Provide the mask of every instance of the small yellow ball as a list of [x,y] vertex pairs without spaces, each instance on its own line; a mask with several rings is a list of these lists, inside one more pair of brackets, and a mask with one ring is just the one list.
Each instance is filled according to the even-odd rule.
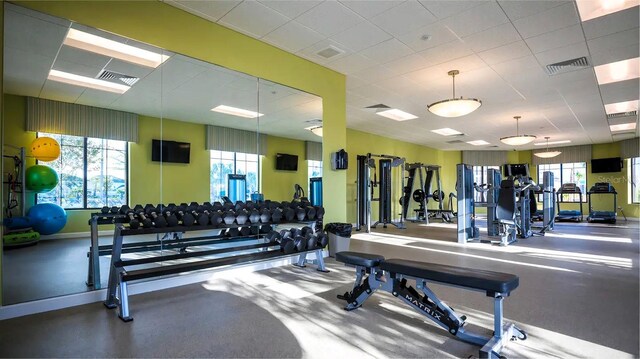
[[60,146],[58,142],[54,139],[49,137],[39,137],[34,140],[31,144],[31,150],[32,156],[40,161],[47,162],[54,161],[59,158],[60,154]]

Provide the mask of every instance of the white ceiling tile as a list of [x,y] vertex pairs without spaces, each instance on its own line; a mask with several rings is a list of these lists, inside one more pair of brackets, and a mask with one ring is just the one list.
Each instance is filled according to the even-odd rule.
[[517,41],[523,40],[521,38],[511,23],[506,23],[481,32],[475,33],[462,38],[462,39],[473,51],[478,52],[494,48]]
[[499,63],[491,66],[493,69],[503,77],[510,78],[521,76],[529,76],[533,74],[537,76],[543,75],[545,79],[547,76],[533,55],[520,58]]
[[111,93],[88,88],[83,91],[81,95],[77,98],[75,103],[89,106],[100,107],[108,108],[115,100],[121,96],[120,94]]
[[290,0],[259,0],[259,2],[266,6],[267,6],[292,19],[293,19],[306,12],[319,4],[323,1],[309,0],[300,1]]
[[385,64],[385,68],[389,71],[395,75],[400,75],[418,70],[424,68],[428,67],[427,61],[421,56],[416,54],[411,54],[411,55],[389,62]]
[[371,19],[371,22],[375,24],[392,35],[397,36],[401,35],[433,22],[437,19],[419,3],[415,1],[407,1],[402,4],[394,7],[382,13]]
[[289,18],[255,1],[244,1],[231,10],[218,21],[222,25],[230,27],[259,38],[265,35],[289,21]]
[[393,37],[368,21],[364,21],[342,32],[332,36],[331,39],[357,52],[390,39]]
[[638,6],[631,8],[604,16],[590,20],[583,23],[584,32],[587,39],[591,39],[626,30],[637,28],[640,21],[640,11]]
[[184,10],[193,14],[215,22],[230,11],[243,0],[232,0],[212,1],[190,0],[165,0],[166,3]]
[[637,100],[638,98],[638,90],[640,87],[640,80],[636,79],[624,81],[613,83],[606,84],[600,86],[600,89],[602,96],[603,103],[607,104],[610,103],[614,103],[626,101]]
[[359,54],[351,54],[330,62],[326,65],[330,68],[344,74],[349,74],[363,70],[377,65],[377,63],[370,59]]
[[[417,29],[396,37],[401,41],[415,51],[421,51],[456,40],[456,36],[441,22],[437,22]],[[422,39],[426,34],[429,39]]]
[[428,86],[434,89],[452,83],[451,75],[450,77],[447,73],[449,71],[444,71],[438,66],[434,66],[427,68],[408,73],[403,76],[413,81],[420,84],[426,86]]
[[4,28],[13,30],[4,32],[4,46],[40,55],[49,56],[53,53],[57,52],[67,33],[68,27],[41,20],[18,12],[10,11],[5,16]]
[[375,85],[389,91],[396,93],[407,93],[412,91],[420,86],[416,83],[412,81],[407,77],[403,76],[399,76],[388,79],[379,81]]
[[527,46],[524,41],[518,41],[509,44],[485,51],[478,53],[478,57],[479,55],[488,65],[492,65],[500,63],[506,61],[523,57],[528,56],[532,54],[530,50]]
[[28,96],[38,97],[41,89],[48,76],[53,60],[52,56],[44,56],[21,50],[4,48],[3,60],[4,70],[3,75],[4,85],[3,89],[5,93]]
[[621,47],[614,50],[598,52],[591,52],[591,62],[593,66],[596,66],[610,63],[630,59],[636,57],[640,54],[640,43],[636,43]]
[[403,3],[406,0],[389,0],[391,1],[383,0],[370,1],[356,0],[340,0],[340,3],[348,7],[355,12],[364,18],[369,19],[373,18],[377,15]]
[[566,0],[562,1],[536,0],[519,1],[508,0],[504,1],[498,1],[499,4],[505,12],[511,21],[514,21],[521,18],[528,17],[561,5],[567,2]]
[[420,3],[424,6],[433,14],[439,19],[443,19],[452,16],[483,4],[487,2],[487,0],[478,0],[466,1],[458,0],[454,1],[448,0],[441,1],[427,0],[421,0]]
[[535,54],[535,56],[538,60],[543,66],[559,62],[573,59],[578,58],[583,56],[589,58],[589,53],[585,42],[580,42],[582,43],[577,43],[560,48],[555,49]]
[[468,46],[468,45],[460,41],[456,40],[449,43],[441,45],[419,52],[418,55],[422,56],[427,61],[428,65],[433,65],[441,63],[472,54],[473,52]]
[[58,101],[70,103],[74,103],[86,88],[82,87],[59,82],[47,80],[44,85],[40,94],[40,97]]
[[438,65],[438,68],[445,73],[451,70],[459,70],[461,75],[457,75],[456,78],[461,81],[464,77],[464,73],[479,69],[487,66],[478,55],[474,54],[471,55],[455,59]]
[[360,16],[338,2],[334,1],[327,1],[313,8],[295,19],[300,23],[326,36],[331,36],[352,27],[363,20]]
[[302,49],[310,46],[324,39],[324,36],[302,25],[295,21],[290,21],[263,37],[262,40],[289,51],[293,53],[297,52]]
[[379,81],[393,77],[395,75],[391,71],[387,70],[384,66],[375,66],[375,67],[367,69],[353,73],[353,75],[359,78],[364,79],[370,83],[374,83]]
[[552,31],[536,36],[528,38],[525,41],[534,53],[542,52],[585,41],[585,38],[580,24],[569,26],[558,30]]
[[500,7],[494,2],[486,2],[481,5],[447,18],[444,22],[457,36],[462,37],[494,27],[505,23],[509,21],[508,19]]
[[368,82],[354,76],[347,76],[346,81],[346,86],[347,92],[349,91],[368,84]]
[[638,44],[640,44],[639,28],[628,30],[608,35],[586,41],[592,56],[593,64],[595,66],[607,63],[619,61],[638,56]]
[[395,38],[376,45],[368,48],[359,53],[371,59],[380,63],[384,63],[401,58],[410,54],[414,52],[411,49],[396,39]]
[[522,37],[526,39],[532,37],[573,25],[579,24],[580,20],[578,16],[577,11],[573,2],[566,2],[561,5],[537,14],[525,17],[512,22]]

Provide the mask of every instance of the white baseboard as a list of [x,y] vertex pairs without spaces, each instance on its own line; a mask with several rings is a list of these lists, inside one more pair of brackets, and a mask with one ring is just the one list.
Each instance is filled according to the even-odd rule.
[[[244,265],[237,265],[191,273],[156,280],[134,283],[128,286],[130,295],[134,295],[186,285],[208,281],[214,274],[218,275],[224,272],[232,273],[251,272],[292,264],[297,262],[299,256],[292,256],[271,261],[253,263],[249,263]],[[106,289],[101,289],[92,291],[39,300],[0,307],[0,320],[2,320],[71,307],[104,301],[106,297]],[[307,253],[307,259],[312,260],[316,258],[315,253]],[[323,250],[323,257],[328,257],[328,250]]]

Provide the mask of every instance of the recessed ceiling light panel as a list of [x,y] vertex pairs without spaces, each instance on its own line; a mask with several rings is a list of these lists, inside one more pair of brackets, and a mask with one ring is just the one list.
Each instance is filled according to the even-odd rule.
[[580,17],[583,22],[633,7],[638,5],[638,0],[578,0],[576,1]]
[[630,123],[628,123],[612,125],[609,126],[611,132],[625,131],[634,130],[636,129],[636,123],[634,122]]
[[376,112],[376,114],[396,121],[404,121],[418,118],[418,117],[412,114],[403,111],[398,109],[390,109],[388,110],[387,110]]
[[224,105],[220,105],[210,110],[212,111],[220,113],[232,115],[245,118],[255,118],[259,117],[264,116],[264,114],[248,110],[233,107]]
[[547,142],[534,143],[535,146],[554,145],[557,144],[562,144],[569,143],[572,141],[570,140],[560,140],[556,141],[551,141],[547,143]]
[[605,104],[605,110],[606,114],[623,113],[631,112],[633,111],[637,111],[638,109],[639,100],[631,100],[633,101],[628,101],[609,104]]
[[487,145],[491,144],[489,142],[482,140],[476,140],[472,141],[468,141],[467,143],[475,146]]
[[640,58],[634,58],[632,59],[624,60],[594,67],[597,79],[600,85],[617,82],[638,78],[640,77]]
[[462,135],[462,133],[453,129],[449,128],[443,128],[439,129],[433,130],[430,131],[440,135],[445,136]]
[[156,68],[170,57],[169,56],[145,50],[140,48],[125,44],[75,29],[71,28],[68,32],[63,44],[69,46],[111,57],[143,66]]
[[124,85],[102,80],[69,73],[51,69],[48,78],[50,80],[83,87],[99,90],[122,94],[129,90],[131,86]]

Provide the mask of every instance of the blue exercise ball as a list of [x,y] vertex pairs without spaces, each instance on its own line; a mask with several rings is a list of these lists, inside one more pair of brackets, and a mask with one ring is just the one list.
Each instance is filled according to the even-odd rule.
[[56,204],[48,203],[42,203],[31,207],[28,213],[28,216],[31,220],[33,229],[43,235],[53,234],[58,232],[66,225],[67,219],[67,215],[64,209]]

